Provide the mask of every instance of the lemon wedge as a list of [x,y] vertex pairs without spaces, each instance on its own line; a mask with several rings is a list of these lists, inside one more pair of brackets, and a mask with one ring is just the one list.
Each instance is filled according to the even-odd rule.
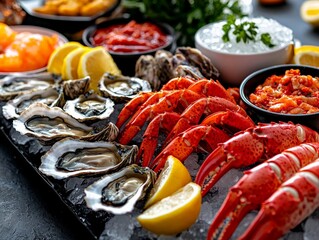
[[100,80],[104,73],[108,72],[116,75],[121,74],[121,72],[114,61],[112,57],[105,48],[101,47],[96,47],[88,51],[83,54],[80,59],[77,71],[78,77],[81,78],[88,76],[92,77],[90,83],[90,88],[98,92],[98,85]]
[[83,47],[83,45],[77,42],[67,42],[54,50],[49,59],[47,67],[48,72],[60,75],[62,74],[62,68],[63,62],[66,56],[73,50],[77,48]]
[[152,232],[159,235],[175,235],[185,230],[195,223],[199,215],[201,207],[201,187],[193,182],[190,182],[170,196],[165,198],[154,204],[137,217],[137,219],[142,226]]
[[157,179],[150,193],[150,195],[146,203],[145,208],[146,208],[157,202],[162,199],[172,194],[182,187],[188,183],[192,181],[191,177],[187,169],[180,160],[172,156],[168,156],[167,160],[163,169]]
[[79,62],[82,55],[86,52],[90,50],[90,48],[88,47],[78,47],[80,48],[76,48],[67,54],[63,61],[62,70],[62,79],[67,80],[73,79],[77,79],[78,77],[77,71]]
[[319,46],[304,45],[297,48],[295,48],[295,52],[294,57],[293,59],[294,63],[303,65],[314,66],[319,67]]
[[304,1],[301,6],[300,11],[301,18],[306,22],[314,26],[319,26],[319,1],[307,0],[309,1]]

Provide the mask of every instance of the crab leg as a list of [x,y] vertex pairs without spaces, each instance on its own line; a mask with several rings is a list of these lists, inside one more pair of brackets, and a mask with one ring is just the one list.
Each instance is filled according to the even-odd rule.
[[303,167],[316,160],[319,155],[319,143],[306,143],[288,149],[254,168],[245,172],[244,176],[240,179],[236,185],[231,188],[223,204],[214,219],[209,229],[207,239],[229,239],[244,216],[249,212],[260,207],[261,203],[268,199],[280,186],[280,185],[291,177]]
[[140,146],[139,151],[136,159],[140,159],[143,167],[147,167],[152,159],[152,158],[157,146],[159,133],[160,129],[163,129],[169,131],[173,128],[177,121],[179,120],[180,116],[178,113],[172,112],[166,112],[155,117],[149,124],[143,136],[143,140]]
[[[196,101],[186,108],[184,112],[181,115],[180,119],[167,137],[164,144],[165,145],[171,141],[180,133],[184,131],[191,126],[199,123],[203,115],[209,115],[221,111],[230,110],[234,112],[233,114],[229,114],[221,113],[218,118],[217,114],[213,122],[212,116],[210,123],[214,123],[217,124],[219,119],[221,124],[223,123],[222,120],[225,120],[225,127],[226,125],[226,118],[228,117],[230,125],[231,126],[235,124],[243,127],[239,127],[240,130],[244,130],[250,127],[255,126],[254,122],[248,117],[246,113],[242,108],[235,104],[225,99],[218,97],[210,97],[208,98],[203,98]],[[245,116],[246,118],[238,116],[240,115]],[[210,121],[207,118],[206,122]]]
[[203,97],[203,96],[190,90],[184,89],[186,90],[179,90],[173,91],[162,98],[161,98],[159,102],[148,106],[143,109],[136,117],[131,119],[125,126],[118,139],[119,143],[124,144],[128,144],[140,130],[146,122],[161,113],[174,111],[178,106],[182,105],[184,108],[196,100]]
[[161,89],[162,90],[168,90],[185,89],[187,88],[195,82],[195,80],[190,78],[184,77],[177,77],[179,78],[174,78],[172,79],[164,85],[163,86]]
[[[179,133],[187,129],[196,124],[197,121],[192,121],[185,118],[181,118],[180,114],[174,113],[165,113],[159,115],[152,120],[145,131],[143,138],[137,158],[142,160],[142,166],[148,166],[152,158],[156,148],[160,129],[163,129],[172,134],[172,129],[178,127]],[[209,125],[214,126],[216,125],[231,128],[233,134],[234,133],[240,130],[244,130],[250,127],[255,126],[251,119],[243,116],[236,112],[229,111],[225,111],[221,112],[214,113],[204,119],[201,125]],[[174,137],[165,142],[162,146],[166,146],[166,142],[171,143],[178,134],[174,133]],[[173,152],[172,155],[176,155]],[[239,126],[239,128],[236,127]]]
[[287,181],[283,183],[279,189],[266,201],[262,205],[262,207],[257,216],[253,222],[240,239],[244,240],[247,239],[258,239],[262,240],[271,239],[278,239],[289,230],[295,227],[315,210],[319,207],[319,159],[303,168],[291,178]]
[[120,113],[119,113],[116,125],[119,129],[133,114],[135,114],[140,111],[147,105],[156,103],[161,97],[170,92],[166,92],[160,91],[162,92],[149,92],[143,93],[134,98],[126,104]]
[[235,135],[234,137],[218,146],[205,160],[201,166],[196,176],[195,182],[202,187],[202,195],[205,195],[224,174],[231,168],[238,168],[251,165],[262,159],[260,158],[266,159],[280,153],[286,149],[301,144],[301,143],[318,142],[319,136],[317,132],[305,126],[299,124],[287,123],[273,123],[269,124],[259,124],[257,127],[248,129],[245,131]]
[[186,131],[182,133],[175,138],[173,140],[153,161],[150,167],[156,172],[160,171],[164,165],[168,156],[172,155],[182,161],[183,161],[195,150],[201,141],[205,141],[211,149],[216,148],[218,143],[223,142],[229,139],[229,135],[223,131],[215,127],[211,126],[202,126],[198,125],[190,128]]
[[194,91],[198,93],[201,93],[207,96],[214,96],[219,97],[225,99],[234,103],[236,103],[234,99],[226,89],[216,80],[217,81],[211,80],[203,79],[197,81],[188,87],[188,89]]

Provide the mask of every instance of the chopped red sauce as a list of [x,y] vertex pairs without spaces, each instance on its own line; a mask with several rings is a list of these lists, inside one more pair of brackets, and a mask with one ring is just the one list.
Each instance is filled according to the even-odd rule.
[[126,52],[143,52],[158,48],[166,44],[169,40],[169,36],[162,31],[158,26],[154,24],[149,22],[142,23],[138,23],[133,20],[126,24],[118,24],[97,30],[94,35],[92,41],[93,45],[98,46],[104,46],[108,51],[125,53]]
[[286,71],[284,75],[279,76],[273,75],[267,78],[263,84],[259,85],[249,97],[252,103],[260,108],[279,113],[298,114],[306,114],[319,112],[319,78],[308,75],[301,75],[300,70],[298,69],[291,69]]

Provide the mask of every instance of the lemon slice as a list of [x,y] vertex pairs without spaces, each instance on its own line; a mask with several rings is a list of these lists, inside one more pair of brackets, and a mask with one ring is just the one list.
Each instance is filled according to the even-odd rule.
[[319,46],[303,45],[305,46],[303,46],[296,48],[295,47],[295,51],[294,58],[293,59],[294,63],[299,64],[319,67]]
[[308,1],[303,2],[300,9],[300,14],[302,19],[306,22],[314,26],[319,26],[319,1],[308,0]]
[[170,196],[163,199],[153,205],[147,209],[140,215],[136,218],[142,226],[150,231],[159,235],[174,235],[181,232],[185,230],[195,223],[199,215],[201,206],[201,187],[193,182],[191,182],[186,185]]
[[67,42],[54,50],[49,59],[47,68],[48,72],[60,75],[62,72],[62,67],[64,59],[71,51],[77,48],[82,47],[84,46],[77,42]]
[[149,207],[156,202],[170,195],[188,183],[192,181],[191,177],[187,169],[180,160],[172,156],[169,156],[162,171],[158,177],[150,193],[149,199],[146,203],[145,208]]
[[73,79],[77,79],[78,77],[77,71],[79,62],[82,55],[86,52],[90,50],[90,48],[88,47],[79,47],[81,48],[76,48],[67,54],[63,61],[62,70],[62,79],[67,80]]
[[87,76],[91,77],[90,85],[90,89],[92,89],[98,92],[98,85],[100,80],[104,73],[108,72],[116,75],[121,74],[121,72],[114,61],[111,55],[102,47],[95,47],[83,54],[80,59],[77,72],[80,79]]

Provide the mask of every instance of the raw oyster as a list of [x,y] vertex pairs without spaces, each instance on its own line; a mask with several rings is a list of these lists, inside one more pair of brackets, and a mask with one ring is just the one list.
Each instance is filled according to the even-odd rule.
[[9,101],[3,106],[3,114],[6,119],[9,119],[18,118],[21,113],[28,107],[32,104],[36,102],[41,102],[51,107],[64,105],[64,98],[63,93],[56,89],[57,88],[50,87],[42,90],[36,90],[20,95]]
[[159,73],[157,72],[161,71],[157,68],[157,64],[155,58],[151,55],[141,55],[138,59],[135,66],[135,76],[141,79],[147,80],[150,84],[152,89],[157,91],[160,87],[161,81],[160,83],[159,77]]
[[51,74],[47,73],[39,73],[41,74],[19,75],[13,75],[7,76],[0,80],[0,100],[8,100],[12,99],[18,95],[21,94],[35,90],[42,90],[51,87],[55,84],[55,80]]
[[24,135],[37,138],[40,141],[44,143],[50,143],[61,139],[67,137],[91,141],[95,141],[102,140],[111,141],[115,140],[118,134],[118,128],[113,123],[109,123],[102,131],[95,133],[93,128],[81,123],[66,113],[61,108],[55,107],[51,108],[42,103],[34,103],[27,108],[17,119],[13,121],[13,125],[14,129]]
[[63,81],[62,86],[64,94],[68,99],[74,99],[87,92],[90,82],[90,77],[88,76],[83,78],[78,79],[70,80]]
[[127,101],[133,98],[141,92],[148,92],[152,91],[150,84],[146,81],[135,77],[130,77],[119,75],[114,75],[110,73],[105,73],[101,79],[99,85],[99,89],[104,96],[110,98],[116,102],[120,102]]
[[152,170],[147,167],[141,167],[135,164],[126,167],[117,172],[105,176],[85,189],[84,191],[86,195],[84,198],[88,207],[95,211],[102,210],[108,211],[114,214],[123,214],[132,211],[137,201],[143,198],[147,192],[148,188],[152,187],[155,181],[156,175]]
[[93,175],[105,173],[116,170],[126,165],[130,165],[135,161],[138,148],[136,145],[128,146],[115,143],[101,141],[95,142],[90,142],[67,138],[55,143],[47,153],[41,157],[41,163],[39,170],[46,175],[54,177],[56,179],[63,179],[71,176],[86,175]]
[[76,119],[81,122],[94,120],[98,120],[107,119],[111,115],[114,110],[114,103],[111,99],[100,96],[92,92],[87,92],[89,93],[84,94],[73,100],[68,100],[62,109],[70,115]]
[[156,52],[154,57],[151,55],[144,55],[139,58],[136,63],[135,68],[135,76],[144,79],[150,83],[154,91],[159,90],[161,86],[171,79],[175,77],[187,76],[191,77],[195,77],[195,79],[204,78],[209,79],[213,79],[217,80],[219,76],[219,72],[211,62],[210,59],[205,56],[198,50],[194,48],[188,47],[178,47],[174,55],[167,51],[163,50],[159,50]]
[[190,66],[193,66],[199,70],[205,78],[210,79],[218,79],[220,75],[220,74],[216,67],[212,64],[211,60],[199,51],[198,49],[189,47],[179,47],[176,49],[176,53],[180,53],[185,56],[186,59]]

